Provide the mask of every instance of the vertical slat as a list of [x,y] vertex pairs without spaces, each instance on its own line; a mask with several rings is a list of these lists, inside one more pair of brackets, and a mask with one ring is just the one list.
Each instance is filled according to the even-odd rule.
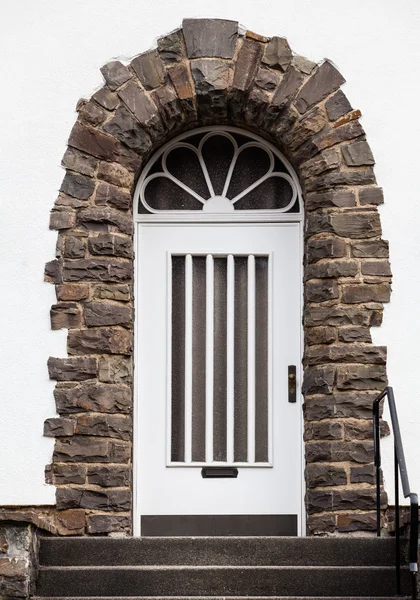
[[213,262],[214,280],[213,278],[214,287],[213,291],[214,299],[214,313],[213,328],[214,332],[213,365],[213,461],[226,462],[227,454],[226,455],[227,441],[226,414],[227,406],[226,402],[227,392],[227,257],[216,257]]
[[170,418],[171,426],[171,462],[184,462],[185,458],[185,256],[172,256],[172,278],[171,293],[172,297],[171,316],[172,337],[171,348],[171,414]]
[[202,256],[193,256],[192,287],[192,462],[204,462],[206,455],[205,443],[206,427],[205,423],[206,419],[206,258]]
[[248,454],[248,385],[248,322],[248,256],[235,256],[235,277],[234,300],[234,458],[235,462],[246,462]]
[[255,440],[255,458],[256,462],[267,462],[269,458],[270,430],[269,424],[270,420],[269,393],[268,381],[269,375],[269,367],[268,363],[269,359],[268,351],[269,345],[269,329],[268,325],[269,311],[269,273],[268,268],[269,266],[267,257],[256,257],[255,262],[255,269],[256,289],[255,300],[256,304],[255,317],[255,402],[255,427],[256,431]]
[[209,463],[213,462],[213,401],[214,383],[213,379],[214,365],[214,306],[214,267],[213,256],[209,254],[206,259],[206,462]]
[[229,255],[227,265],[227,424],[227,462],[232,463],[234,459],[234,285],[235,267],[233,255]]
[[190,464],[192,455],[192,257],[189,253],[185,259],[185,462]]
[[255,257],[251,254],[248,258],[248,439],[248,463],[255,463]]

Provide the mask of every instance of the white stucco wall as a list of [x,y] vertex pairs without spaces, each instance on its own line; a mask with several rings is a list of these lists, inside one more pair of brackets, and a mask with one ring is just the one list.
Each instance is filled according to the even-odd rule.
[[66,332],[50,332],[48,311],[55,298],[53,286],[43,282],[43,263],[53,258],[56,234],[48,230],[48,216],[63,176],[60,163],[75,116],[76,101],[101,87],[100,66],[114,58],[126,59],[153,46],[156,38],[180,25],[183,17],[216,17],[234,19],[260,34],[286,36],[293,49],[315,61],[331,58],[348,81],[344,89],[353,106],[363,111],[362,122],[377,161],[376,176],[385,190],[386,205],[380,209],[385,238],[390,240],[394,279],[392,301],[386,308],[384,326],[375,333],[375,342],[389,345],[389,378],[396,391],[413,488],[420,492],[420,398],[418,378],[420,362],[420,318],[417,304],[420,292],[420,203],[418,198],[420,121],[416,116],[420,87],[420,3],[416,0],[355,0],[352,4],[335,0],[212,0],[211,4],[196,0],[145,2],[130,0],[36,0],[2,0],[0,7],[0,109],[1,119],[0,142],[0,280],[1,284],[0,337],[1,374],[0,385],[0,505],[54,503],[54,489],[44,483],[43,467],[51,458],[53,442],[42,437],[43,420],[54,415],[53,382],[49,382],[46,365],[48,356],[65,356]]

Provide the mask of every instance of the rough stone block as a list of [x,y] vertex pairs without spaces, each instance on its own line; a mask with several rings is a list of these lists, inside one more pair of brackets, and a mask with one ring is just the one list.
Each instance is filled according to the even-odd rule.
[[356,186],[372,184],[376,181],[373,169],[369,168],[364,168],[362,169],[347,171],[334,171],[312,178],[305,182],[305,188],[308,192],[318,190],[333,188],[340,186]]
[[234,53],[238,34],[238,23],[235,21],[216,19],[184,19],[182,28],[185,41],[188,58],[192,59],[201,58],[220,58],[231,59]]
[[199,114],[204,118],[213,119],[215,115],[226,117],[227,113],[227,91],[231,84],[232,76],[232,69],[230,63],[216,59],[211,60],[196,60],[191,64],[192,76],[195,84]]
[[380,324],[380,317],[383,311],[366,307],[360,307],[356,308],[350,307],[339,307],[335,306],[329,307],[321,307],[311,306],[304,309],[304,317],[305,325],[309,327],[322,325],[327,326],[343,326],[347,325],[366,326],[368,327]]
[[317,422],[312,422],[307,424],[305,430],[305,440],[322,440],[326,441],[331,440],[339,440],[343,439],[343,433],[344,431],[343,424],[336,421],[321,421]]
[[376,507],[376,490],[373,488],[361,488],[363,489],[351,490],[334,490],[333,495],[333,509],[338,510],[374,510]]
[[131,332],[119,327],[101,327],[82,330],[69,330],[68,337],[68,350],[69,354],[114,354],[131,355],[133,344]]
[[365,141],[359,141],[346,145],[342,146],[342,153],[345,161],[348,166],[353,167],[367,165],[374,165],[375,161],[371,150],[369,144]]
[[101,413],[129,413],[132,406],[132,396],[130,388],[124,385],[120,385],[110,384],[106,385],[96,384],[87,384],[69,388],[55,388],[54,395],[58,414],[65,414],[79,413],[85,411],[89,411]]
[[116,210],[106,207],[96,207],[79,211],[77,220],[79,227],[86,230],[99,231],[109,231],[111,227],[116,229],[122,233],[129,235],[133,235],[133,226],[132,219]]
[[367,258],[387,258],[389,255],[389,245],[388,241],[382,240],[370,240],[372,241],[352,242],[352,253],[354,257]]
[[[330,128],[326,127],[318,134],[313,138],[298,148],[295,154],[295,160],[300,164],[310,159],[323,150],[345,141],[351,140],[360,137],[365,133],[358,120],[354,120],[336,127]],[[338,120],[337,125],[340,123]]]
[[311,367],[306,369],[302,389],[303,395],[318,394],[331,394],[332,392],[335,376],[335,367],[331,366],[316,367],[318,368]]
[[269,92],[273,92],[277,87],[282,77],[279,73],[276,72],[269,69],[259,68],[256,75],[254,79],[254,83],[260,88]]
[[339,154],[337,148],[329,148],[319,155],[307,161],[300,166],[301,174],[304,179],[308,179],[339,167]]
[[[308,211],[331,207],[344,208],[352,207],[356,205],[355,194],[354,190],[340,189],[331,190],[311,193],[307,193],[305,197],[305,206]],[[311,221],[323,223],[324,221],[329,222],[326,215],[308,215],[308,228],[309,230]],[[313,230],[314,233],[321,232],[318,230]]]
[[153,100],[157,106],[163,121],[168,129],[172,130],[179,127],[183,116],[180,102],[174,88],[169,84],[153,91],[152,96]]
[[58,535],[83,535],[85,531],[86,521],[86,517],[85,510],[81,509],[71,509],[58,511],[57,512],[56,518],[57,530]]
[[63,251],[63,256],[67,258],[84,258],[86,253],[86,241],[83,237],[79,236],[67,236],[64,238]]
[[307,243],[305,250],[308,263],[313,263],[319,260],[327,258],[331,259],[342,258],[346,256],[347,244],[345,241],[339,238],[310,238]]
[[389,302],[391,290],[389,283],[380,283],[378,284],[367,284],[347,285],[343,287],[342,296],[342,301],[349,304],[369,302]]
[[337,377],[337,388],[343,390],[351,389],[358,390],[382,390],[385,386],[387,381],[385,365],[348,365],[347,366],[338,368]]
[[168,74],[180,100],[192,100],[194,97],[194,91],[192,83],[192,79],[189,70],[185,64],[180,63],[168,68]]
[[283,108],[294,98],[304,79],[304,78],[300,71],[292,66],[289,66],[272,99],[272,104],[279,109]]
[[304,74],[309,75],[313,70],[317,66],[315,62],[311,61],[304,56],[294,55],[292,58],[291,65]]
[[[307,266],[305,274],[305,280],[327,278],[354,277],[358,272],[359,262],[354,260],[341,260],[332,260],[329,262],[316,263]],[[337,298],[336,288],[331,288],[332,298]],[[329,285],[325,282],[326,285]]]
[[110,91],[107,87],[104,87],[94,93],[92,97],[96,102],[109,111],[116,110],[114,109],[118,106],[119,100],[116,94]]
[[305,335],[305,342],[308,346],[313,345],[324,344],[328,344],[333,343],[336,339],[335,329],[331,327],[310,327],[306,328]]
[[91,463],[128,463],[131,457],[131,445],[121,441],[113,440],[106,440],[98,438],[90,438],[82,436],[74,436],[70,438],[56,439],[53,458],[54,462]]
[[65,303],[60,303],[52,306],[50,311],[51,325],[51,329],[56,330],[64,328],[70,329],[73,328],[79,328],[81,324],[81,313],[79,307],[76,303],[67,302]]
[[93,177],[97,167],[98,161],[94,158],[90,156],[82,154],[75,149],[70,147],[68,147],[63,157],[62,162],[62,166],[69,170],[77,172],[81,174],[89,177]]
[[165,69],[157,50],[153,50],[137,57],[130,63],[143,86],[148,90],[157,88],[165,82]]
[[384,202],[383,189],[379,187],[366,187],[368,188],[363,188],[359,190],[359,202],[361,206],[370,205],[374,205],[376,206],[381,204]]
[[129,487],[131,480],[131,470],[129,467],[121,465],[112,465],[108,466],[98,465],[88,467],[88,484],[98,485],[102,487]]
[[166,63],[171,64],[180,62],[183,58],[183,50],[182,33],[180,29],[166,36],[159,38],[157,44],[159,53],[162,60]]
[[44,421],[44,430],[43,435],[49,437],[61,437],[72,436],[75,432],[75,428],[76,424],[74,420],[65,418],[50,418]]
[[264,54],[262,60],[263,63],[273,68],[279,69],[283,71],[286,71],[292,60],[292,52],[286,39],[279,37],[273,37],[265,47]]
[[88,532],[91,534],[100,534],[116,532],[120,533],[124,531],[130,532],[131,528],[131,520],[129,516],[106,515],[98,514],[92,514],[88,516]]
[[93,297],[97,299],[106,299],[118,301],[122,302],[126,302],[130,301],[131,297],[130,286],[126,284],[99,284],[94,287],[93,292]]
[[262,52],[262,45],[250,39],[245,39],[241,48],[239,51],[235,66],[232,88],[244,92],[248,89],[255,76],[257,67],[261,58]]
[[344,213],[336,213],[331,216],[331,224],[333,229],[336,234],[343,237],[358,238],[368,238],[382,235],[379,215],[377,212],[355,213],[346,212]]
[[82,381],[94,378],[98,373],[98,362],[96,358],[90,357],[53,358],[51,356],[48,360],[48,365],[49,377],[58,381]]
[[131,279],[132,273],[132,266],[131,262],[125,262],[115,259],[88,259],[84,260],[65,261],[64,265],[64,279],[67,281],[94,281],[119,282]]
[[128,191],[101,181],[96,189],[95,200],[95,204],[102,206],[109,206],[126,211],[131,207],[131,195]]
[[364,483],[375,484],[375,466],[372,464],[369,465],[363,466],[351,467],[350,472],[350,483]]
[[132,429],[131,417],[124,415],[97,415],[85,414],[77,417],[75,433],[79,435],[84,435],[115,438],[128,441],[131,439]]
[[371,420],[364,421],[363,419],[359,421],[353,421],[345,423],[345,439],[348,441],[352,440],[356,440],[373,439],[373,428]]
[[341,467],[333,465],[325,465],[309,464],[306,470],[306,481],[309,488],[323,487],[327,487],[347,484],[347,478],[346,471]]
[[148,134],[141,128],[140,124],[129,111],[128,109],[123,106],[119,106],[115,112],[111,120],[107,122],[103,128],[106,132],[117,138],[121,142],[133,150],[141,154],[147,152],[150,148],[152,144],[151,140]]
[[89,286],[84,284],[63,284],[56,286],[56,291],[57,299],[61,301],[77,301],[87,299],[89,295]]
[[307,302],[318,302],[316,303],[327,301],[333,299],[338,298],[339,294],[337,281],[333,280],[312,280],[314,281],[309,281],[305,287],[305,296]]
[[114,91],[122,85],[127,81],[132,78],[132,74],[127,67],[123,65],[120,61],[113,61],[103,66],[100,69],[110,90]]
[[363,275],[373,276],[388,277],[392,276],[391,271],[390,264],[388,260],[374,260],[370,261],[366,260],[361,262],[361,271]]
[[106,357],[101,359],[100,358],[99,369],[99,381],[107,383],[126,383],[128,384],[132,382],[132,364],[131,360],[125,357]]
[[105,119],[106,115],[104,111],[94,102],[84,102],[80,109],[78,111],[80,120],[89,124],[95,127],[102,123]]
[[371,418],[372,414],[372,404],[376,396],[376,392],[350,392],[344,393],[342,392],[331,395],[306,397],[305,402],[305,414],[308,421],[330,418]]
[[108,136],[89,126],[85,126],[77,122],[76,122],[71,132],[70,137],[68,142],[69,146],[73,147],[85,153],[104,160],[112,160],[118,156],[118,149],[117,142],[112,137]]
[[94,255],[107,255],[128,258],[133,258],[133,245],[131,237],[105,233],[92,237],[90,237],[88,241],[89,252]]
[[342,90],[338,90],[333,96],[326,101],[325,105],[328,117],[331,121],[335,121],[346,114],[352,110],[352,106],[345,95]]
[[126,511],[131,509],[131,493],[129,489],[109,490],[102,490],[104,491],[76,488],[65,488],[57,488],[56,493],[56,501],[58,510],[77,508],[83,508],[93,510]]
[[130,306],[107,302],[96,302],[94,301],[84,304],[84,316],[87,327],[91,327],[113,325],[131,325],[133,321],[133,314]]
[[325,61],[314,73],[305,84],[301,90],[295,102],[295,106],[300,113],[303,113],[313,106],[318,103],[340,87],[346,81],[335,67],[330,62]]
[[146,127],[152,134],[161,129],[161,125],[159,113],[156,107],[153,103],[148,95],[133,81],[117,94],[128,108],[133,114],[142,126]]
[[333,500],[333,495],[331,491],[319,490],[308,490],[306,494],[307,512],[311,514],[332,510]]
[[307,518],[307,530],[308,534],[319,535],[324,535],[328,533],[333,533],[336,529],[336,522],[337,518],[336,515],[328,514],[324,514],[320,515],[309,515]]
[[331,462],[332,458],[332,451],[331,442],[310,442],[305,445],[305,452],[306,462],[309,464],[319,462]]
[[[316,107],[302,118],[290,132],[284,136],[284,144],[289,150],[294,151],[305,142],[323,129],[325,124],[325,117],[323,111],[318,107]],[[306,183],[309,184],[313,179]]]
[[332,461],[337,462],[348,462],[367,463],[371,463],[373,459],[373,443],[365,441],[361,442],[351,441],[353,442],[331,442],[331,449]]
[[371,343],[372,340],[369,328],[365,327],[351,327],[343,327],[338,329],[338,339],[340,342],[351,343]]
[[130,190],[133,185],[134,181],[133,173],[129,171],[125,168],[117,163],[101,162],[100,161],[97,177],[101,180],[105,181],[115,186],[119,186]]
[[376,513],[368,513],[356,514],[352,513],[347,515],[343,514],[337,515],[337,527],[339,532],[344,533],[359,531],[376,531]]
[[382,346],[356,345],[348,344],[340,345],[313,347],[306,349],[305,358],[308,364],[313,365],[323,364],[332,362],[347,363],[372,364],[386,364],[386,347]]
[[73,464],[53,464],[51,466],[53,479],[52,483],[59,485],[80,484],[84,484],[86,477],[86,467],[81,465]]
[[50,214],[50,221],[49,225],[50,229],[61,230],[71,229],[75,226],[76,220],[76,214],[74,211],[62,210],[52,210]]

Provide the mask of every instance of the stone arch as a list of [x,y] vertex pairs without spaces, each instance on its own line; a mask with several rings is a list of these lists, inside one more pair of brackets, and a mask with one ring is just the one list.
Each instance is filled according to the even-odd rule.
[[158,40],[157,48],[135,57],[127,66],[116,60],[101,68],[106,84],[88,100],[81,100],[62,163],[67,171],[51,214],[50,228],[58,230],[57,258],[46,265],[46,279],[56,284],[57,302],[51,309],[52,329],[68,328],[68,358],[49,358],[49,377],[57,381],[55,397],[59,417],[46,420],[44,434],[56,437],[52,464],[47,467],[47,481],[57,486],[56,530],[63,534],[131,532],[131,505],[133,294],[132,192],[139,173],[152,152],[175,135],[200,125],[229,123],[258,133],[282,150],[299,174],[305,201],[305,295],[304,320],[305,338],[304,369],[307,532],[324,533],[374,529],[375,523],[370,406],[375,395],[386,383],[386,348],[372,346],[370,328],[381,324],[383,305],[390,297],[390,271],[387,242],[381,239],[381,227],[377,206],[383,202],[382,189],[377,186],[373,170],[374,160],[359,119],[361,112],[353,109],[340,87],[345,80],[328,59],[319,65],[293,53],[284,37],[265,38],[250,31],[240,32],[236,21],[185,19],[182,28]]

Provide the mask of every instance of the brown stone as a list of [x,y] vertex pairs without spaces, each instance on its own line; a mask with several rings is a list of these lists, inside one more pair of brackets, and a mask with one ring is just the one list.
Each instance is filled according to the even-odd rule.
[[316,107],[299,121],[297,123],[290,133],[284,136],[284,142],[287,148],[293,151],[295,150],[315,134],[322,130],[325,124],[325,116],[323,112],[319,107]]
[[390,277],[391,275],[391,271],[390,264],[388,260],[373,260],[371,261],[362,261],[361,266],[361,271],[363,275],[373,276]]
[[366,327],[353,327],[343,327],[338,329],[338,340],[345,343],[364,342],[371,343],[372,339],[371,338],[370,330]]
[[128,384],[132,382],[132,364],[130,359],[123,357],[106,357],[100,359],[99,368],[99,381],[107,383],[126,383]]
[[67,258],[84,258],[86,253],[86,240],[79,236],[66,236],[64,239],[63,256]]
[[345,437],[346,441],[352,440],[356,440],[373,439],[373,428],[371,420],[365,421],[353,421],[345,423]]
[[89,295],[89,289],[88,285],[82,284],[62,284],[55,287],[56,288],[57,299],[61,301],[76,301],[80,300],[87,299]]
[[385,365],[348,365],[347,366],[338,368],[337,379],[337,388],[343,390],[349,389],[360,390],[382,390],[385,386],[387,381]]
[[79,484],[84,484],[86,477],[86,467],[81,465],[73,464],[52,464],[52,471],[53,483],[58,485]]
[[105,233],[92,237],[90,237],[88,241],[89,252],[94,255],[108,255],[126,258],[133,258],[133,245],[131,237]]
[[304,56],[294,55],[292,58],[291,65],[303,73],[309,75],[313,70],[317,66],[315,62],[311,61]]
[[191,66],[192,74],[195,85],[198,110],[203,118],[212,119],[216,117],[221,117],[225,118],[227,115],[227,95],[226,90],[230,87],[232,78],[232,69],[230,64],[222,60],[214,59],[212,60],[195,60]]
[[331,491],[317,490],[308,490],[306,494],[306,498],[307,508],[308,514],[312,514],[332,510],[333,499],[333,495]]
[[341,418],[345,417],[358,418],[371,418],[372,414],[372,404],[377,394],[374,392],[349,392],[345,393],[334,393],[334,395],[306,397],[305,402],[305,416],[308,421],[329,418]]
[[217,19],[183,19],[182,29],[188,58],[192,59],[201,58],[219,58],[232,59],[235,50],[238,33],[238,24],[236,21]]
[[295,102],[295,106],[300,113],[306,112],[309,108],[318,103],[340,87],[346,81],[335,67],[330,62],[325,61],[314,73],[305,84],[301,90]]
[[245,39],[250,39],[259,42],[264,43],[264,44],[269,42],[270,38],[261,35],[250,30],[245,31]]
[[377,212],[355,213],[346,212],[344,213],[334,213],[331,217],[331,224],[333,229],[336,234],[344,237],[357,238],[368,238],[381,235],[381,228],[379,215]]
[[132,395],[129,387],[122,385],[117,385],[85,384],[80,386],[68,388],[55,388],[54,395],[58,414],[65,414],[79,413],[83,411],[88,411],[103,413],[129,413],[132,406]]
[[344,431],[342,423],[335,421],[320,421],[318,422],[314,422],[308,423],[305,429],[305,440],[339,440],[343,439],[343,433]]
[[370,463],[373,459],[373,444],[367,441],[361,442],[351,441],[353,442],[331,442],[331,453],[332,461],[337,462],[345,462]]
[[372,464],[369,465],[363,466],[351,467],[350,472],[350,483],[364,483],[375,484],[375,466]]
[[386,347],[382,346],[344,344],[344,345],[323,346],[307,348],[305,358],[308,364],[315,365],[336,362],[345,363],[382,364],[386,364]]
[[50,214],[50,221],[49,225],[50,229],[61,230],[70,229],[75,226],[76,219],[76,215],[74,211],[60,210],[53,210]]
[[338,186],[355,186],[371,184],[376,181],[373,169],[369,168],[361,168],[361,169],[349,171],[335,171],[324,174],[320,176],[309,179],[305,184],[305,188],[308,192],[311,191],[334,188]]
[[65,168],[79,173],[86,176],[93,177],[97,167],[98,161],[94,158],[90,156],[82,154],[74,148],[68,147],[64,155],[61,163]]
[[148,128],[151,132],[156,128],[161,127],[159,113],[147,94],[133,81],[132,81],[122,90],[118,94],[124,103],[133,114],[139,122],[142,125]]
[[165,69],[157,50],[154,50],[140,55],[132,60],[131,65],[145,89],[149,90],[157,88],[165,82]]
[[332,366],[323,366],[321,367],[311,367],[306,369],[302,389],[303,395],[318,394],[328,394],[332,393],[335,375],[335,368]]
[[350,103],[345,95],[342,90],[338,90],[333,96],[326,101],[325,105],[328,117],[331,121],[335,121],[352,110],[352,108]]
[[180,63],[168,68],[168,73],[172,83],[177,93],[178,97],[182,100],[190,100],[194,97],[194,93],[191,76],[189,70],[185,64]]
[[338,510],[373,510],[376,506],[376,490],[373,488],[361,488],[363,489],[349,490],[333,490],[333,509]]
[[337,281],[333,280],[314,280],[307,283],[305,287],[305,296],[307,302],[322,302],[337,298],[339,297],[338,286]]
[[80,211],[78,215],[78,223],[82,228],[95,231],[109,231],[110,227],[128,235],[132,235],[133,231],[133,226],[132,219],[111,208],[105,207],[97,207],[93,208],[90,208]]
[[79,116],[81,121],[85,122],[93,126],[97,126],[104,121],[106,116],[104,112],[96,103],[92,102],[86,102],[79,111]]
[[56,518],[57,524],[57,528],[59,535],[83,535],[85,530],[86,522],[86,515],[84,510],[80,509],[71,509],[69,510],[65,510],[57,511]]
[[325,465],[309,464],[305,472],[307,484],[309,488],[323,487],[327,487],[347,484],[347,476],[345,470],[341,467],[333,465]]
[[359,202],[361,206],[370,205],[374,205],[376,206],[381,204],[384,202],[383,189],[379,187],[366,187],[368,188],[363,188],[359,190]]
[[102,327],[83,330],[69,330],[68,337],[68,354],[74,354],[126,354],[130,355],[132,352],[132,333],[120,327]]
[[84,381],[96,377],[98,373],[98,363],[96,358],[90,357],[53,358],[51,356],[48,360],[48,365],[49,377],[58,381]]
[[115,110],[118,105],[119,101],[117,95],[111,92],[107,87],[104,87],[99,90],[93,94],[92,98],[99,104],[109,111]]
[[352,244],[352,252],[353,256],[363,258],[387,258],[389,255],[389,245],[388,241],[382,240],[370,240],[372,241],[354,242]]
[[[312,193],[307,193],[305,205],[307,210],[311,211],[319,209],[332,207],[343,208],[352,207],[356,205],[355,196],[355,191],[344,189],[335,189],[331,190]],[[319,215],[314,215],[316,216],[309,215],[307,219],[319,219]],[[323,217],[328,223],[328,216]]]
[[75,426],[76,424],[74,420],[65,418],[50,418],[45,420],[44,425],[44,430],[43,435],[49,437],[61,437],[72,436],[75,432]]
[[348,285],[343,288],[342,297],[342,302],[350,304],[368,302],[389,302],[391,289],[389,283],[380,283],[378,284],[366,284]]
[[330,128],[326,127],[316,136],[304,144],[296,151],[295,158],[296,162],[300,164],[310,159],[323,150],[345,141],[351,140],[361,136],[365,133],[359,122],[356,120],[336,127]]
[[129,489],[109,490],[96,490],[77,488],[57,488],[56,493],[56,499],[57,507],[60,511],[64,509],[83,508],[93,510],[123,511],[130,510],[131,506],[131,494]]
[[119,304],[107,302],[89,302],[84,305],[84,316],[86,324],[89,327],[112,325],[131,325],[133,321],[133,316],[131,307]]
[[139,153],[146,153],[150,148],[152,144],[150,137],[141,127],[139,122],[134,117],[130,111],[124,106],[119,106],[115,112],[111,120],[107,122],[103,128],[106,132],[117,138],[121,142],[133,150]]
[[175,90],[170,84],[168,84],[153,91],[151,95],[155,104],[158,108],[161,117],[168,130],[179,128],[182,118],[182,112],[181,105]]
[[337,148],[331,148],[326,150],[319,155],[307,161],[301,165],[301,174],[306,179],[313,177],[334,169],[338,168],[339,164],[339,154]]
[[329,344],[335,341],[336,339],[335,329],[331,327],[310,327],[306,328],[305,335],[305,342],[308,346],[310,345],[323,344]]
[[313,263],[319,260],[327,258],[332,259],[341,258],[346,256],[347,245],[345,241],[339,238],[310,238],[306,245],[306,258],[309,263]]
[[116,186],[119,186],[124,188],[131,189],[134,181],[133,173],[129,171],[125,168],[117,163],[100,162],[97,176],[98,178]]
[[54,462],[93,463],[128,463],[131,457],[131,446],[121,441],[96,438],[89,438],[82,436],[74,436],[70,438],[56,439],[53,458]]
[[64,279],[67,281],[95,281],[118,282],[130,280],[132,275],[132,264],[129,262],[125,262],[115,259],[89,259],[85,260],[81,260],[65,261],[64,266]]
[[[331,260],[328,262],[319,262],[307,266],[305,274],[305,280],[327,278],[352,277],[357,276],[359,264],[358,261],[352,260]],[[338,294],[336,288],[331,288],[331,298],[337,298]],[[326,286],[328,282],[324,282]]]
[[128,210],[131,206],[131,194],[123,189],[104,182],[100,182],[96,189],[95,200],[95,204],[109,206],[122,210]]
[[89,126],[85,126],[77,122],[76,122],[71,132],[70,137],[68,142],[70,146],[95,157],[107,160],[113,160],[118,154],[118,148],[116,140],[109,136],[104,134]]
[[243,92],[248,89],[255,76],[256,70],[262,55],[262,45],[250,39],[245,39],[239,53],[235,64],[235,68],[232,87]]
[[17,580],[25,580],[28,576],[27,572],[28,568],[27,561],[24,559],[20,559],[16,557],[0,557],[0,577],[13,578]]
[[345,145],[341,147],[342,152],[345,162],[349,167],[353,167],[365,165],[374,165],[375,161],[370,147],[366,141],[362,140]]
[[106,466],[100,465],[88,466],[88,484],[98,485],[102,487],[126,487],[130,486],[131,478],[131,470],[127,466],[119,465]]
[[359,119],[362,115],[361,111],[358,109],[352,111],[339,119],[333,124],[333,128],[339,127],[354,120],[355,120]]
[[265,47],[262,63],[269,65],[270,67],[279,69],[283,71],[286,71],[292,60],[292,52],[288,43],[285,38],[278,37],[274,36]]
[[132,430],[131,417],[124,415],[111,415],[107,414],[103,415],[97,415],[85,414],[77,417],[75,433],[79,435],[85,435],[94,436],[115,438],[129,441],[131,438]]
[[88,516],[88,532],[91,534],[100,534],[116,532],[120,533],[124,531],[130,532],[131,528],[131,520],[129,516],[106,515],[96,514],[92,514]]
[[183,39],[182,32],[178,30],[168,35],[160,38],[159,37],[157,44],[159,53],[162,60],[166,63],[172,64],[180,62],[183,58],[183,41],[180,40]]
[[322,325],[339,326],[351,325],[362,326],[374,326],[380,323],[379,315],[382,315],[381,311],[374,309],[354,307],[340,307],[336,306],[328,307],[321,307],[311,306],[304,309],[304,317],[305,325],[310,327]]
[[110,90],[114,91],[127,81],[132,78],[132,74],[127,67],[123,65],[120,61],[113,61],[103,66],[100,69]]
[[331,462],[332,458],[332,451],[331,442],[311,442],[305,444],[305,453],[306,461],[308,464],[320,462]]
[[303,82],[304,78],[300,71],[292,66],[289,66],[272,99],[272,105],[279,109],[285,107],[294,97]]
[[94,287],[93,293],[93,297],[97,299],[106,299],[118,301],[126,302],[130,301],[131,297],[130,286],[126,284],[116,285],[118,284],[99,284]]
[[56,200],[55,199],[53,210],[59,211],[68,209],[69,208],[78,209],[86,206],[87,202],[67,195],[62,192],[60,192]]
[[51,325],[51,329],[54,330],[65,328],[69,329],[74,328],[79,328],[81,324],[81,313],[78,304],[70,302],[60,303],[52,306],[50,311]]
[[376,531],[376,513],[368,513],[356,514],[352,513],[348,515],[343,514],[337,515],[337,525],[338,531],[344,533],[358,531]]
[[319,535],[324,535],[328,533],[333,533],[336,529],[336,515],[328,514],[324,514],[322,515],[308,515],[306,522],[307,522],[307,528],[308,534]]

